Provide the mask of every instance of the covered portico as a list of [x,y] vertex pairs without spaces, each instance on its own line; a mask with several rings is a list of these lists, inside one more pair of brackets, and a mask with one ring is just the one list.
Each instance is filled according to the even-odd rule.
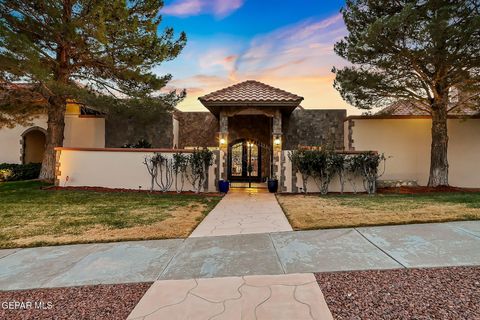
[[250,181],[261,182],[270,177],[280,177],[281,155],[283,142],[282,131],[282,119],[289,116],[304,98],[257,81],[249,80],[209,94],[199,98],[200,102],[219,120],[218,146],[223,157],[219,177],[233,181]]

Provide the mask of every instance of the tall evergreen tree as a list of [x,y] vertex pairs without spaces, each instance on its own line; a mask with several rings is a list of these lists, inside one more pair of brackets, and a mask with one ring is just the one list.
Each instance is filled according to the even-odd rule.
[[71,100],[101,109],[107,106],[126,109],[133,113],[137,110],[155,112],[171,109],[184,95],[171,90],[169,94],[158,94],[171,78],[170,74],[159,78],[151,70],[165,60],[175,59],[187,42],[184,32],[176,37],[172,28],[165,28],[162,32],[158,31],[161,20],[159,12],[163,5],[163,0],[54,0],[50,1],[20,0],[1,0],[0,8],[0,127],[27,123],[40,113],[48,113],[47,143],[40,178],[52,180],[54,178],[55,148],[63,145],[66,102]]
[[338,70],[333,69],[336,74],[335,86],[345,100],[358,108],[369,109],[388,105],[395,101],[404,100],[412,101],[423,110],[427,110],[432,116],[432,136],[429,186],[448,185],[448,163],[447,156],[448,144],[447,115],[450,110],[459,106],[478,106],[480,89],[480,0],[401,0],[397,1],[377,0],[347,0],[342,12],[349,35],[335,45],[335,52],[353,64]]

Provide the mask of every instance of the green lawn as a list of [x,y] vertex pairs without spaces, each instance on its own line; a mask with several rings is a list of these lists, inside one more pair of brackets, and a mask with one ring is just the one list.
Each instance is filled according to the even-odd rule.
[[122,193],[107,193],[103,192],[63,190],[59,191],[40,189],[47,184],[35,181],[9,182],[0,183],[0,248],[24,247],[46,245],[128,240],[176,238],[187,237],[220,200],[218,196],[173,194],[155,194],[128,192]]
[[278,195],[277,198],[292,226],[296,230],[364,226],[398,224],[468,220],[480,220],[480,193],[429,193],[409,195],[404,194],[350,195],[329,195],[325,196],[313,195]]

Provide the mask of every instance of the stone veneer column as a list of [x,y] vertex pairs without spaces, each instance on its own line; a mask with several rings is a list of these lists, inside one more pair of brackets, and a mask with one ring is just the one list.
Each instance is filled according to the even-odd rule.
[[227,163],[228,143],[228,115],[223,111],[221,111],[219,121],[220,130],[219,135],[219,150],[221,151],[219,154],[220,158],[220,164],[217,169],[218,171],[218,177],[224,180],[228,179]]
[[61,165],[60,161],[61,157],[61,150],[56,150],[55,159],[55,176],[54,180],[55,186],[59,186],[60,184],[61,171],[60,170]]
[[282,166],[282,117],[280,110],[276,109],[273,119],[272,133],[273,159],[273,175],[275,175],[279,181],[279,191],[281,191],[281,186],[283,185],[285,177],[282,174],[281,168]]

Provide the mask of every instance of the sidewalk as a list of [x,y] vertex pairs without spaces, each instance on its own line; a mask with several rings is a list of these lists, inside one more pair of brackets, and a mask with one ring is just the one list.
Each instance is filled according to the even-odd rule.
[[197,227],[189,237],[218,236],[227,235],[280,232],[285,231],[293,231],[289,223],[277,201],[274,194],[270,193],[265,189],[249,189],[237,189],[228,193],[220,202]]
[[168,240],[143,241],[0,250],[0,289],[5,290],[111,283],[146,282],[169,279],[184,279],[260,275],[268,275],[334,271],[474,265],[480,265],[480,221],[340,229],[208,237]]

